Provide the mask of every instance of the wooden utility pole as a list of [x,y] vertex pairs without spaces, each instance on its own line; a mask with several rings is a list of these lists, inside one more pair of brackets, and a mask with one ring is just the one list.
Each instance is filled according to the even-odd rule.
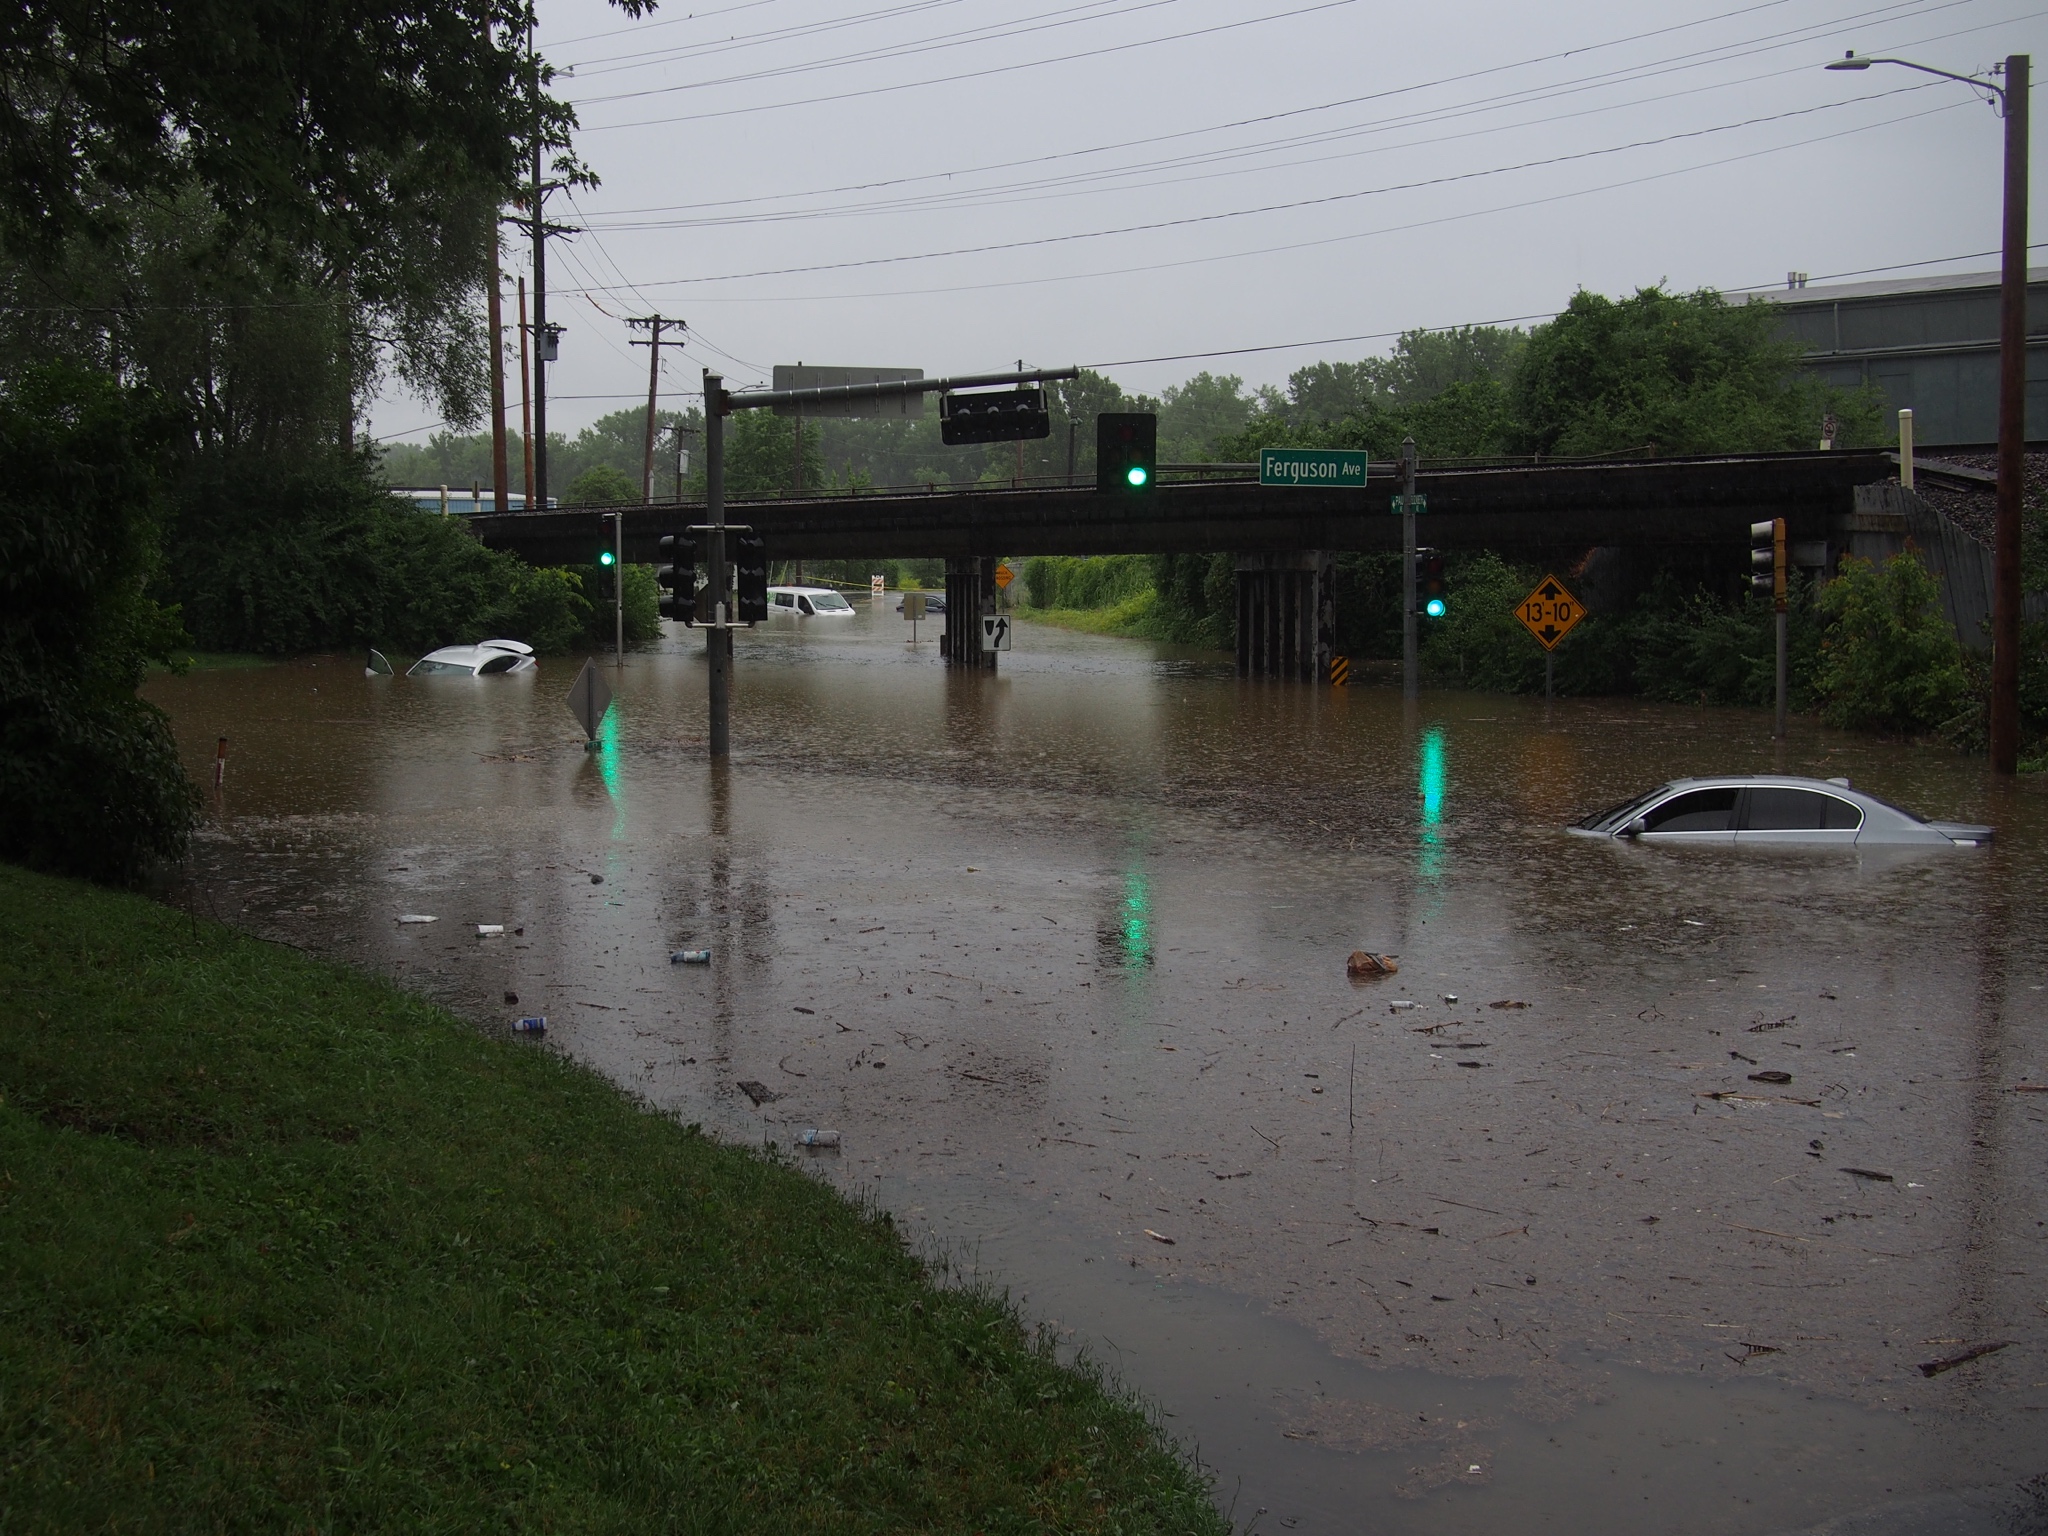
[[497,240],[494,230],[491,283],[488,295],[487,317],[491,348],[490,361],[492,451],[492,468],[495,511],[501,515],[509,511],[508,458],[505,418],[504,348],[501,285]]
[[2030,55],[2014,54],[2005,60],[2002,103],[2005,121],[1999,418],[1992,618],[1993,652],[1988,751],[1994,773],[2010,776],[2017,772],[2020,732],[2020,659],[2022,591],[2021,555],[2024,489],[2027,328],[2027,248]]
[[[679,332],[687,329],[683,321],[657,316],[629,318],[627,324],[637,329],[646,329],[649,334],[645,339],[633,338],[630,345],[647,345],[650,349],[650,368],[643,471],[643,504],[653,504],[654,469],[660,348],[664,343],[663,330],[670,327]],[[668,339],[666,344],[681,346],[681,337]]]
[[526,286],[523,273],[518,279],[518,296],[521,384],[523,462],[524,474],[523,489],[525,509],[534,510],[534,463]]

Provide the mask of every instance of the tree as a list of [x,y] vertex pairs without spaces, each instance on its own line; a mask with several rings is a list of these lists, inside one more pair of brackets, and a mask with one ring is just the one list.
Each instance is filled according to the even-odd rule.
[[1925,732],[1945,723],[1962,705],[1966,690],[1960,645],[1942,610],[1938,585],[1910,547],[1879,566],[1853,556],[1843,557],[1837,578],[1821,589],[1819,607],[1828,620],[1817,681],[1826,720],[1833,725],[1908,733]]
[[[725,423],[725,487],[732,494],[787,492],[796,485],[797,419],[778,417],[766,408],[734,412]],[[803,423],[802,482],[807,488],[820,489],[825,483],[824,462],[818,448],[819,434],[815,424]]]
[[1767,303],[1730,304],[1712,290],[1677,296],[1652,286],[1618,302],[1581,291],[1555,320],[1536,329],[1515,369],[1510,394],[1510,443],[1514,451],[1547,454],[1594,454],[1652,447],[1665,454],[1786,450],[1812,446],[1824,414],[1835,413],[1844,428],[1837,442],[1874,441],[1878,406],[1873,393],[1850,395],[1800,371],[1797,344],[1777,339],[1778,312]]
[[641,499],[641,486],[609,464],[598,463],[585,470],[569,484],[564,499],[567,505],[616,505],[637,502]]
[[181,637],[177,613],[150,602],[145,590],[155,564],[161,469],[178,420],[159,400],[73,368],[35,367],[0,388],[0,535],[0,800],[0,857],[106,881],[133,881],[156,858],[182,854],[197,802],[163,713],[135,696],[148,664],[165,660]]
[[1315,363],[1289,376],[1288,415],[1295,421],[1329,423],[1378,408],[1415,408],[1460,385],[1507,380],[1528,337],[1520,329],[1480,326],[1437,331],[1416,330],[1402,334],[1388,358],[1371,358],[1358,363]]

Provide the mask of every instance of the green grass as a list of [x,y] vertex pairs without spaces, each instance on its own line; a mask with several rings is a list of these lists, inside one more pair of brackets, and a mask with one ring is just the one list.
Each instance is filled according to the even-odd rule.
[[1150,620],[1157,598],[1156,590],[1146,589],[1110,606],[1088,609],[1037,609],[1021,604],[1015,611],[1019,619],[1085,632],[1131,638],[1151,638]]
[[1063,1369],[1002,1304],[935,1284],[888,1222],[773,1158],[726,1146],[651,1112],[547,1049],[489,1037],[390,986],[140,899],[0,866],[0,1532],[185,1531],[1222,1532],[1202,1482],[1139,1409],[1085,1370]]

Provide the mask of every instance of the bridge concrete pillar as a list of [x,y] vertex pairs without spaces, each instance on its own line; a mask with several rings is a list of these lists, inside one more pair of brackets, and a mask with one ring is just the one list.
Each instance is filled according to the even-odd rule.
[[1240,676],[1283,678],[1314,682],[1326,677],[1334,646],[1335,618],[1332,559],[1323,551],[1242,554],[1237,557],[1237,669]]
[[948,558],[946,569],[946,604],[945,627],[941,637],[941,653],[949,664],[994,672],[998,653],[981,648],[980,616],[995,602],[994,557]]

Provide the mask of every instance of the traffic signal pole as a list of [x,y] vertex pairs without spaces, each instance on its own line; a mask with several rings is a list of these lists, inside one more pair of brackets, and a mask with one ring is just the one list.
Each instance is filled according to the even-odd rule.
[[732,665],[732,630],[735,620],[726,556],[724,486],[725,465],[724,418],[738,410],[877,400],[959,389],[1068,380],[1078,377],[1078,367],[1068,367],[933,379],[900,380],[861,384],[731,393],[724,388],[722,376],[707,369],[703,375],[706,488],[706,598],[711,603],[708,621],[700,618],[700,626],[708,628],[710,675],[710,756],[717,762],[729,757],[730,684]]
[[1403,543],[1403,698],[1409,701],[1419,700],[1417,545],[1417,527],[1414,507],[1417,455],[1415,440],[1411,437],[1403,441],[1400,460],[1403,489],[1402,539]]
[[703,376],[706,448],[707,593],[711,601],[711,626],[707,641],[709,657],[710,757],[721,762],[729,756],[729,716],[732,649],[728,612],[724,538],[724,419],[730,406],[721,375],[706,370]]

